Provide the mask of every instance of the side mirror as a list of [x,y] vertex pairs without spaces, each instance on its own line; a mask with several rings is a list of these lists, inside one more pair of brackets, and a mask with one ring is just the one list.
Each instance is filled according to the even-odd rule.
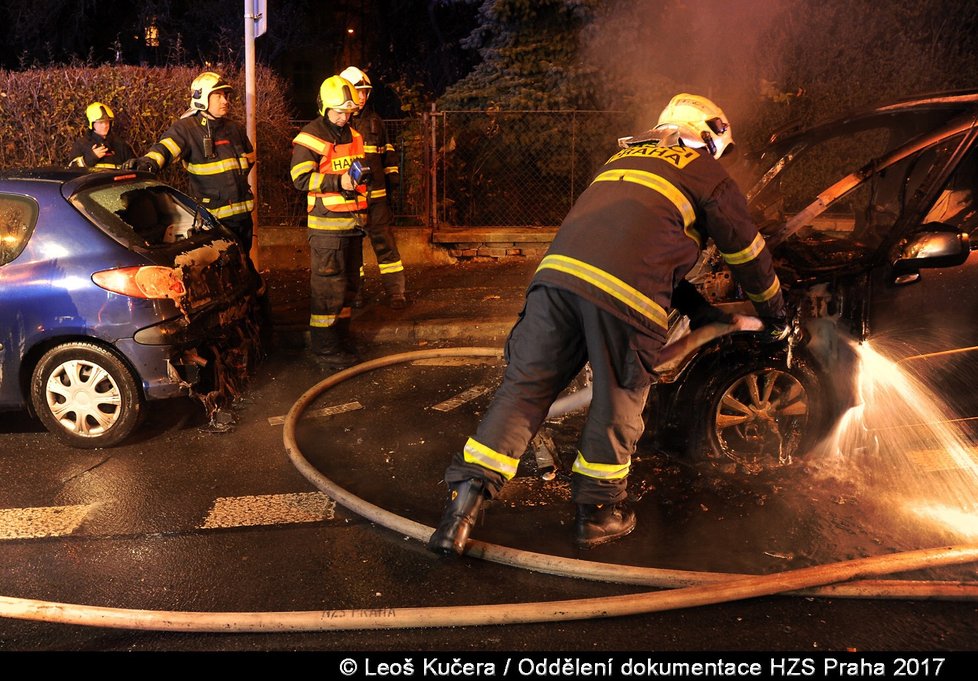
[[967,260],[971,250],[969,235],[954,228],[940,223],[929,223],[924,225],[925,231],[918,232],[898,245],[896,256],[892,262],[894,273],[899,274],[913,273],[922,268],[940,268],[961,265]]

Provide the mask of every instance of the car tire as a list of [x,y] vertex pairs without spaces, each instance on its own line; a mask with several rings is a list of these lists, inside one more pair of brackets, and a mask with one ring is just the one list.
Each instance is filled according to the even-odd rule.
[[74,447],[87,449],[113,446],[124,440],[140,422],[143,409],[143,400],[140,387],[129,368],[112,352],[96,344],[85,342],[71,342],[54,347],[43,355],[34,370],[31,382],[31,399],[35,412],[48,430],[61,440]]
[[787,465],[802,457],[816,444],[822,433],[826,404],[821,392],[818,375],[802,357],[796,355],[790,368],[783,357],[763,357],[747,362],[717,366],[698,393],[688,452],[694,459],[724,465],[734,464],[748,472],[754,473]]

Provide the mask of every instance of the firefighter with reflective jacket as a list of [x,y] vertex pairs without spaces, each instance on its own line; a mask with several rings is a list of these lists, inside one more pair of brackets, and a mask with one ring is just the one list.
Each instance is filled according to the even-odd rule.
[[86,108],[87,131],[85,135],[75,141],[72,148],[70,165],[102,169],[117,169],[135,156],[130,145],[113,131],[114,114],[111,108],[100,102],[94,102]]
[[232,86],[217,73],[204,71],[192,81],[190,107],[143,156],[131,162],[131,168],[156,173],[175,161],[181,161],[188,172],[191,195],[236,235],[246,253],[250,253],[253,237],[253,197],[248,181],[248,174],[255,161],[254,148],[241,125],[227,117]]
[[[623,138],[622,149],[603,165],[566,217],[528,287],[524,309],[505,347],[508,364],[501,384],[474,435],[454,457],[444,476],[451,493],[440,524],[429,540],[428,549],[441,554],[463,554],[471,528],[484,502],[496,496],[504,484],[516,474],[519,460],[558,395],[588,362],[592,372],[592,398],[572,469],[572,494],[577,510],[574,532],[577,546],[585,549],[624,537],[636,527],[635,512],[624,504],[631,457],[644,430],[643,414],[659,351],[665,340],[670,310],[682,304],[675,293],[711,238],[766,325],[764,336],[779,341],[787,336],[781,290],[770,255],[749,214],[745,198],[717,159],[734,143],[727,119],[713,102],[697,95],[679,94],[670,101],[653,129],[638,138]],[[688,313],[709,317],[714,308],[707,309]]]
[[311,257],[310,304],[311,350],[318,361],[330,368],[344,368],[360,361],[350,339],[351,304],[357,292],[363,259],[362,247],[363,229],[366,220],[368,181],[369,171],[364,164],[364,141],[362,136],[348,124],[359,107],[357,94],[352,84],[341,76],[331,76],[321,83],[318,99],[318,117],[304,127],[294,139],[290,174],[295,187],[307,192],[307,234]]
[[[409,304],[405,294],[405,278],[404,269],[392,229],[393,218],[388,191],[395,192],[399,184],[399,174],[398,161],[394,146],[388,140],[384,122],[368,102],[372,86],[367,74],[356,67],[350,66],[339,74],[353,84],[360,98],[360,107],[352,122],[353,126],[364,138],[366,160],[374,182],[369,187],[367,233],[378,263],[381,279],[391,309],[402,309]],[[359,293],[355,302],[362,301],[362,270]]]

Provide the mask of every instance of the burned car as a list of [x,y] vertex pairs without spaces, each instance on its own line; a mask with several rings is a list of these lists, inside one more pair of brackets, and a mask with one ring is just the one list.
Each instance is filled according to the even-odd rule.
[[7,410],[29,409],[60,439],[79,448],[107,447],[121,442],[138,426],[148,401],[194,394],[211,414],[235,397],[260,353],[258,305],[260,278],[231,233],[189,197],[149,176],[131,173],[41,169],[0,172],[0,408]]
[[[731,171],[747,194],[750,207],[772,253],[793,322],[793,336],[787,344],[761,344],[758,334],[731,327],[700,329],[689,335],[684,318],[674,317],[649,405],[648,432],[666,450],[756,470],[783,465],[805,454],[832,429],[842,415],[862,399],[853,378],[858,369],[857,348],[869,341],[884,349],[892,364],[934,390],[948,406],[939,417],[964,428],[978,422],[978,403],[972,385],[978,366],[978,256],[971,251],[971,234],[978,224],[978,90],[912,98],[855,113],[807,130],[776,133],[762,152],[744,156]],[[754,313],[717,254],[708,250],[688,277],[711,302],[731,312]]]

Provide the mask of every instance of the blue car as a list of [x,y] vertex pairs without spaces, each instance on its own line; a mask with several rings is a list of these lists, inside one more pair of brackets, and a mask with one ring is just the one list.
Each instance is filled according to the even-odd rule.
[[252,263],[229,231],[189,197],[145,174],[78,170],[43,169],[0,172],[0,410],[31,410],[49,431],[70,445],[83,448],[108,447],[123,441],[139,425],[147,401],[196,395],[211,414],[236,396],[260,354],[258,300],[261,283]]

